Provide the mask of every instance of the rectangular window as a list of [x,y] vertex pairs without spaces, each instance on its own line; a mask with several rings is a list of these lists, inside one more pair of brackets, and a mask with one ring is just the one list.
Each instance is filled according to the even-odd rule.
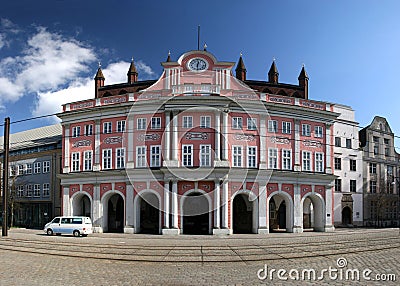
[[151,146],[150,152],[151,150],[151,155],[150,167],[160,167],[161,165],[161,147],[159,146]]
[[182,145],[182,162],[183,166],[185,166],[189,167],[193,166],[193,146],[191,145]]
[[291,122],[287,122],[283,121],[282,124],[282,133],[286,134],[290,134],[291,132]]
[[232,120],[232,129],[242,129],[243,127],[242,117],[233,117]]
[[40,184],[34,184],[33,196],[36,197],[40,197]]
[[116,151],[116,167],[117,169],[121,169],[125,168],[125,149],[123,148],[117,148]]
[[43,169],[43,173],[49,173],[50,171],[50,161],[43,161],[42,164]]
[[271,169],[277,169],[278,167],[278,149],[276,148],[269,148],[268,151],[268,168]]
[[211,165],[211,145],[200,145],[200,166],[203,167],[210,167]]
[[141,168],[146,167],[147,163],[146,156],[146,146],[138,146],[137,149],[136,167]]
[[322,138],[323,136],[323,127],[321,126],[315,126],[314,132],[314,136],[317,138]]
[[342,184],[342,180],[340,179],[335,179],[335,192],[341,192],[342,189],[341,184]]
[[84,171],[91,171],[92,169],[92,152],[90,149],[89,151],[85,151],[84,154]]
[[117,132],[121,133],[124,132],[125,132],[126,125],[126,121],[124,120],[120,120],[122,121],[117,121]]
[[311,171],[311,152],[307,151],[303,151],[302,154],[302,160],[303,164],[302,165],[303,171]]
[[282,169],[286,170],[290,170],[292,169],[291,156],[291,150],[282,150]]
[[34,165],[34,174],[37,174],[41,173],[41,162],[35,162]]
[[255,118],[247,118],[247,129],[250,130],[256,130],[257,128],[257,119]]
[[87,125],[85,125],[84,128],[84,134],[85,136],[89,136],[93,135],[93,125],[91,124]]
[[278,131],[278,122],[275,120],[268,120],[268,132],[275,133],[279,132]]
[[388,165],[387,168],[387,175],[390,177],[392,177],[394,173],[394,167],[390,165]]
[[161,117],[152,117],[151,120],[151,129],[161,129]]
[[11,165],[13,166],[10,166],[10,176],[15,176],[17,174],[16,170],[16,166],[15,165]]
[[32,163],[28,163],[27,162],[26,167],[25,173],[28,174],[32,174],[33,167]]
[[18,175],[23,175],[24,173],[24,165],[18,165]]
[[250,168],[256,168],[257,166],[257,148],[254,146],[248,146],[247,151],[247,167]]
[[375,136],[373,136],[373,142],[375,143],[379,143],[379,137]]
[[352,140],[348,138],[346,140],[346,148],[351,149],[352,147]]
[[356,180],[350,180],[350,192],[356,192]]
[[316,152],[315,155],[315,172],[324,172],[324,153]]
[[111,169],[112,167],[112,149],[104,149],[103,152],[103,156],[102,160],[103,164],[102,165],[102,169]]
[[72,160],[72,167],[71,171],[74,172],[80,171],[80,154],[79,152],[75,152],[71,154]]
[[17,188],[17,197],[23,197],[24,195],[24,187],[23,185],[19,185]]
[[377,182],[372,180],[370,182],[370,193],[376,193],[377,189]]
[[376,174],[377,172],[377,167],[376,163],[370,163],[369,166],[369,173],[372,174]]
[[390,150],[389,148],[385,148],[385,156],[389,156],[389,151],[390,153],[389,149]]
[[335,137],[335,147],[341,147],[341,138],[339,137]]
[[211,117],[209,116],[201,116],[200,119],[200,128],[211,128]]
[[374,146],[373,153],[374,151],[374,155],[378,155],[379,153],[379,146],[380,145],[376,144]]
[[334,166],[335,170],[341,170],[341,158],[334,158]]
[[76,126],[72,128],[72,137],[75,138],[80,136],[80,126]]
[[50,196],[50,184],[48,183],[44,183],[43,186],[43,196],[46,197]]
[[112,132],[112,122],[104,122],[103,125],[103,133],[106,134],[111,134]]
[[349,163],[350,161],[350,171],[356,171],[356,160],[350,159]]
[[390,143],[390,139],[384,138],[384,144],[389,145]]
[[137,121],[137,130],[146,130],[147,126],[147,119],[145,118],[138,118]]
[[302,124],[302,135],[305,136],[311,136],[311,126],[308,124]]
[[193,117],[191,116],[183,116],[183,128],[192,128],[193,126]]
[[232,156],[234,157],[232,159],[233,163],[233,167],[242,167],[242,146],[232,146],[233,150]]
[[33,186],[32,184],[28,184],[26,187],[26,196],[28,197],[32,197],[33,193]]

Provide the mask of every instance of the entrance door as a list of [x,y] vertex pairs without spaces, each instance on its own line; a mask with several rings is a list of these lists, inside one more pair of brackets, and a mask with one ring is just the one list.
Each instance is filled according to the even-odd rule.
[[344,209],[343,207],[342,214],[342,224],[345,226],[352,224],[352,218],[351,209],[349,207],[345,207]]
[[123,232],[124,222],[124,205],[123,200],[121,196],[117,194],[115,194],[109,199],[108,204],[108,232]]
[[209,221],[210,217],[208,201],[204,195],[200,193],[192,193],[184,198],[183,211],[182,225],[183,229],[183,234],[200,234],[202,235],[209,234]]
[[285,201],[282,201],[279,207],[277,216],[278,226],[279,229],[286,229],[286,206]]
[[253,211],[252,204],[249,200],[247,195],[240,194],[236,195],[233,201],[233,233],[252,233],[252,219]]
[[[157,197],[153,194],[149,194],[146,198],[140,198],[140,231],[141,233],[152,234],[159,234],[159,220],[160,212],[158,207],[158,203],[155,205],[151,199],[154,199],[158,201]],[[148,197],[149,201],[147,199]]]

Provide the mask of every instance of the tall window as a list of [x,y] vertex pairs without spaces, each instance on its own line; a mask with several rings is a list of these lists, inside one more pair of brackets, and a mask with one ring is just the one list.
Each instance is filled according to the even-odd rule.
[[335,147],[341,147],[341,138],[339,137],[335,137]]
[[125,149],[123,148],[117,148],[116,151],[116,168],[119,169],[125,168]]
[[268,120],[268,132],[274,133],[278,132],[278,122],[275,120]]
[[302,124],[302,135],[305,136],[311,136],[311,126],[308,124]]
[[41,162],[35,162],[34,165],[34,174],[37,174],[41,173]]
[[79,152],[75,152],[71,154],[72,158],[72,170],[70,171],[75,172],[80,171],[80,154]]
[[138,118],[137,121],[137,130],[146,130],[147,124],[147,119],[145,118]]
[[377,182],[372,180],[370,182],[370,193],[376,193],[377,191]]
[[350,180],[350,192],[356,192],[356,180]]
[[151,146],[151,155],[150,167],[160,167],[161,165],[161,147],[159,146]]
[[49,173],[50,171],[50,161],[43,161],[42,166],[43,164],[43,173]]
[[112,122],[104,122],[103,125],[103,133],[106,134],[111,134],[112,132]]
[[182,160],[183,166],[187,166],[189,167],[193,166],[193,146],[191,145],[182,145]]
[[335,192],[341,192],[342,190],[341,183],[342,185],[342,180],[340,179],[335,179]]
[[341,170],[341,158],[334,158],[334,166],[335,170]]
[[34,188],[33,195],[35,197],[40,197],[40,184],[34,184]]
[[291,150],[282,150],[282,169],[286,170],[290,170],[292,169],[291,156]]
[[372,174],[376,174],[377,172],[377,167],[376,163],[369,163],[369,173]]
[[80,136],[80,126],[76,126],[72,128],[72,137],[75,138]]
[[257,128],[257,119],[255,118],[247,118],[247,129],[250,130],[256,130]]
[[287,122],[283,121],[282,124],[282,133],[286,134],[290,134],[291,132],[291,122]]
[[152,117],[151,122],[151,129],[161,129],[161,117]]
[[28,197],[32,197],[33,193],[33,186],[32,184],[28,184],[26,187],[26,196]]
[[247,151],[247,167],[250,168],[256,168],[257,166],[257,151],[255,146],[248,146]]
[[268,155],[269,169],[277,169],[278,167],[278,150],[275,148],[269,148],[268,151]]
[[242,129],[243,127],[243,121],[242,117],[233,117],[232,120],[232,129]]
[[233,167],[242,167],[242,146],[232,146],[233,150],[232,156],[234,157],[232,159],[233,163]]
[[46,197],[50,196],[50,184],[48,183],[44,183],[43,186],[43,196]]
[[93,133],[93,125],[91,124],[87,125],[85,125],[84,128],[84,135],[87,136],[91,136]]
[[302,159],[303,165],[302,163],[303,171],[311,171],[311,152],[307,151],[303,151],[302,154]]
[[192,128],[193,126],[193,117],[191,116],[183,116],[183,128]]
[[211,126],[211,117],[209,116],[201,116],[200,119],[200,128],[210,128]]
[[210,167],[211,165],[211,145],[200,145],[200,166],[205,167]]
[[315,172],[323,172],[324,170],[324,154],[319,152],[316,152],[315,155]]
[[146,146],[139,146],[138,145],[137,150],[136,166],[139,168],[146,167]]
[[352,159],[350,159],[349,163],[350,161],[350,171],[356,171],[356,160]]
[[28,174],[32,174],[32,172],[33,168],[32,163],[28,163],[27,162],[26,167],[25,173]]
[[124,120],[120,120],[122,121],[117,121],[117,132],[121,133],[124,132],[125,132],[126,121]]
[[92,152],[90,149],[89,151],[85,151],[84,154],[84,171],[91,171],[92,169]]
[[352,140],[349,138],[347,138],[346,141],[346,148],[351,149],[352,147]]
[[18,175],[23,175],[24,173],[24,165],[20,164],[22,165],[18,165]]
[[23,197],[24,195],[24,187],[23,185],[19,185],[17,188],[17,197]]
[[322,138],[323,136],[323,127],[321,126],[315,126],[314,132],[314,136],[317,138]]
[[104,149],[103,152],[103,162],[102,169],[111,169],[112,167],[112,149]]

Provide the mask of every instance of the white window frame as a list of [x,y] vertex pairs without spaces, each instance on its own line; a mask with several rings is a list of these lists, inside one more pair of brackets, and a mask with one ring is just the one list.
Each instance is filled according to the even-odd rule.
[[310,137],[311,135],[311,125],[309,124],[302,124],[302,136],[305,136]]
[[248,146],[247,149],[247,168],[257,168],[257,146]]
[[108,121],[107,122],[103,122],[103,134],[111,134],[112,132],[112,122]]
[[24,197],[24,185],[18,185],[17,190],[17,197]]
[[257,118],[253,118],[249,117],[247,119],[247,130],[257,130]]
[[278,169],[278,148],[268,148],[268,168],[271,169]]
[[47,161],[43,161],[42,164],[42,172],[45,173],[49,173],[50,171],[50,162],[48,159]]
[[43,185],[42,194],[43,192],[43,197],[49,197],[50,195],[50,184],[48,183],[44,183]]
[[107,148],[102,150],[102,168],[103,170],[107,170],[112,169],[112,150],[111,148]]
[[292,170],[292,150],[288,149],[282,149],[282,170]]
[[72,138],[76,138],[80,136],[81,127],[79,126],[75,126],[73,127],[72,128]]
[[323,138],[323,127],[321,126],[315,126],[314,129],[314,137],[317,138]]
[[34,184],[33,187],[33,197],[40,197],[41,185],[39,184]]
[[277,133],[278,131],[278,121],[276,120],[268,120],[268,132],[273,133]]
[[182,119],[182,124],[183,128],[187,129],[189,128],[193,128],[193,116],[183,116]]
[[235,167],[242,167],[243,165],[243,146],[239,145],[233,145],[232,148],[232,166]]
[[[147,146],[137,146],[136,149],[136,167],[138,168],[142,168],[147,167]],[[140,149],[140,153],[139,151]]]
[[86,150],[88,151],[84,151],[84,163],[83,165],[84,171],[91,171],[93,168],[93,151],[91,150]]
[[31,163],[27,163],[26,165],[25,174],[32,174],[33,170],[33,164]]
[[302,151],[302,170],[305,171],[312,171],[311,162],[311,152],[309,151]]
[[28,184],[27,186],[26,184],[26,197],[32,197],[33,195],[33,186],[32,184]]
[[211,116],[201,116],[200,119],[200,128],[211,128]]
[[232,117],[232,129],[239,129],[239,130],[243,129],[243,118],[241,117]]
[[324,153],[320,152],[315,152],[314,157],[315,155],[315,172],[320,172],[320,173],[324,172]]
[[41,172],[41,162],[34,162],[33,169],[33,173],[36,174],[40,174]]
[[291,134],[291,122],[283,121],[282,122],[282,133],[285,134]]
[[[182,166],[188,167],[192,167],[193,165],[193,145],[191,144],[183,144],[182,147]],[[185,152],[185,148],[190,148],[190,152],[186,151]],[[188,164],[189,162],[189,158],[190,160],[190,164]],[[186,164],[185,162],[186,160]]]
[[161,145],[151,145],[150,148],[150,167],[161,167]]
[[117,121],[117,131],[118,133],[122,133],[125,132],[126,128],[126,121],[124,120],[119,120],[121,121]]
[[137,118],[137,130],[146,130],[147,126],[147,118]]
[[211,145],[209,144],[202,144],[198,147],[200,147],[199,154],[200,167],[211,167],[211,156],[212,152]]
[[93,135],[93,124],[86,124],[88,125],[84,125],[84,136],[89,136]]
[[116,148],[115,151],[115,163],[116,169],[121,169],[125,168],[125,148]]
[[152,117],[151,120],[151,129],[161,129],[161,117]]
[[71,172],[79,172],[80,170],[80,152],[72,152],[71,155]]

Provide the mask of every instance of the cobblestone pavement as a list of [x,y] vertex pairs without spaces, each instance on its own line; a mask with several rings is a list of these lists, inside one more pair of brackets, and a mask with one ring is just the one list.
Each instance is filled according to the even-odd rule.
[[[248,285],[269,284],[314,285],[318,282],[325,284],[342,285],[349,285],[353,283],[351,274],[360,273],[360,285],[399,285],[400,237],[398,229],[382,229],[378,230],[358,229],[337,230],[333,233],[314,233],[292,234],[278,233],[266,235],[235,235],[226,237],[204,236],[183,236],[175,237],[119,234],[97,234],[84,238],[77,238],[66,236],[47,237],[39,231],[19,229],[11,229],[9,236],[0,238],[0,285]],[[363,271],[368,269],[372,271],[367,277],[376,280],[379,273],[381,278],[393,279],[389,274],[396,274],[396,282],[367,280],[362,277]],[[306,278],[313,277],[313,269],[316,274],[314,280],[307,279],[302,281],[290,279],[298,273],[300,279],[303,271]],[[278,269],[283,269],[287,271],[281,274],[287,281],[278,279]],[[324,279],[317,281],[322,274]]]

